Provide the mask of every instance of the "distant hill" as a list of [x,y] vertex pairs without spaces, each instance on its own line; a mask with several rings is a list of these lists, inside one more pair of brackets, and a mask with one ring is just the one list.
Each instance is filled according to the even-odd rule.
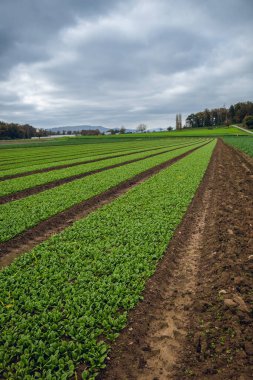
[[[108,128],[101,126],[82,125],[78,125],[76,126],[67,126],[59,127],[47,128],[47,130],[49,130],[53,132],[61,132],[59,133],[66,132],[71,131],[71,132],[75,131],[90,130],[94,130],[98,129],[101,133],[104,133],[110,130],[112,128]],[[128,132],[135,132],[135,130],[126,128],[125,131]]]
[[65,132],[72,131],[72,132],[75,131],[90,130],[94,130],[98,129],[101,132],[105,132],[109,129],[102,126],[97,126],[83,125],[79,125],[77,126],[67,126],[50,128],[46,129],[55,132],[59,132],[61,133],[65,131]]

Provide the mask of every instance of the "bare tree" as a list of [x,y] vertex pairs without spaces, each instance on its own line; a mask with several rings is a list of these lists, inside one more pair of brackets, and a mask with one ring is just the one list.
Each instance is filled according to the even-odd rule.
[[143,124],[139,124],[137,128],[138,133],[139,132],[143,132],[147,130],[147,126],[146,125],[142,123]]

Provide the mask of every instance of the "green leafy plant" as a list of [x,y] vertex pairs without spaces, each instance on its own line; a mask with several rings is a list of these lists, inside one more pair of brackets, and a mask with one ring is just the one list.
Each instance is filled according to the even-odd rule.
[[76,204],[86,200],[140,173],[165,161],[173,158],[191,149],[191,145],[174,151],[164,153],[158,156],[145,159],[141,161],[132,163],[119,167],[115,168],[73,181],[43,192],[15,201],[0,205],[0,212],[1,216],[0,223],[0,241],[5,241],[46,219],[51,216],[56,214]]
[[168,243],[181,220],[198,187],[209,162],[215,143],[211,142],[127,192],[116,200],[77,222],[71,227],[41,244],[31,251],[23,255],[0,273],[0,346],[0,377],[8,379],[67,379],[74,376],[79,365],[83,368],[83,379],[94,379],[104,365],[110,344],[126,324],[128,311],[140,300],[147,280],[155,271],[157,263],[164,253]]

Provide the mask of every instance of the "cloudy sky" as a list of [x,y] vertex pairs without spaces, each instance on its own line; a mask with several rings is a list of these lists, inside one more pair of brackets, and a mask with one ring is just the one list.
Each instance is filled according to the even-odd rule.
[[184,115],[204,109],[253,99],[253,0],[64,0],[0,0],[0,120],[28,123],[38,127],[85,124],[118,127],[122,125],[132,128],[144,121],[150,128],[174,126],[176,113],[180,112]]

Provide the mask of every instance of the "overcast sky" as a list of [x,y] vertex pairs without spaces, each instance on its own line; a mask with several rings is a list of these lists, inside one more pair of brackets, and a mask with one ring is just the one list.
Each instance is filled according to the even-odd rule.
[[175,126],[175,113],[180,112],[184,115],[204,109],[253,99],[253,0],[73,0],[0,0],[0,120],[28,123],[40,127],[86,124],[118,127],[122,125],[132,128],[144,121],[150,128]]

